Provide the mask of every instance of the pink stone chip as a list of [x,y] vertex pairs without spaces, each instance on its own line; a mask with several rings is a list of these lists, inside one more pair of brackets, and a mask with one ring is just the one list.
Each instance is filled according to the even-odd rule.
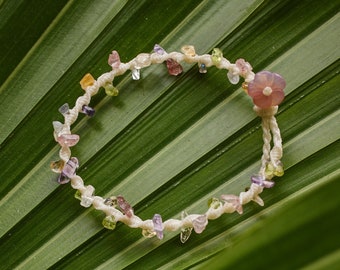
[[183,71],[183,69],[181,65],[176,61],[170,58],[166,60],[166,64],[168,69],[169,74],[175,76],[176,76],[180,75]]
[[228,194],[226,195],[221,195],[221,199],[226,202],[232,204],[235,208],[236,211],[240,214],[244,213],[243,212],[243,208],[240,202],[240,200],[238,196],[232,194]]
[[58,142],[61,146],[64,146],[71,147],[75,145],[79,142],[80,138],[79,135],[75,134],[65,134],[61,135],[57,138]]
[[121,64],[120,57],[117,51],[114,50],[109,56],[108,60],[108,64],[114,69],[114,68],[118,68],[120,65]]
[[131,218],[133,214],[133,210],[129,203],[125,200],[123,196],[120,195],[116,197],[117,201],[117,203],[120,208],[124,213],[127,217]]
[[206,215],[202,215],[198,217],[192,221],[193,227],[195,232],[198,234],[202,233],[205,229],[208,223],[208,221]]

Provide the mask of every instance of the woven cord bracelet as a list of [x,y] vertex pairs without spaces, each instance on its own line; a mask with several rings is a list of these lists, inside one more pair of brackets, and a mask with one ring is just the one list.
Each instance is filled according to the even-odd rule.
[[[59,111],[64,117],[64,123],[53,121],[54,137],[61,147],[59,152],[60,160],[51,163],[51,170],[59,174],[57,183],[64,184],[70,182],[73,189],[77,190],[75,196],[83,207],[92,207],[105,213],[105,217],[102,223],[105,228],[113,230],[118,220],[132,228],[141,228],[143,236],[149,238],[155,236],[162,240],[164,231],[180,231],[180,242],[185,243],[193,230],[199,234],[203,232],[210,220],[219,218],[222,214],[237,212],[242,215],[244,205],[253,200],[262,207],[265,203],[259,196],[263,189],[274,187],[273,176],[283,176],[283,166],[281,162],[282,154],[282,141],[279,128],[275,116],[279,105],[284,98],[285,80],[278,74],[264,71],[254,74],[251,65],[243,59],[239,59],[233,64],[223,57],[221,50],[217,48],[213,49],[212,54],[197,55],[193,46],[187,45],[181,48],[182,53],[176,52],[168,53],[156,43],[153,54],[143,53],[138,55],[128,63],[122,63],[116,50],[109,55],[108,64],[112,67],[112,71],[102,74],[96,81],[89,72],[81,79],[80,84],[85,93],[77,99],[75,106],[71,109],[67,103],[59,107]],[[115,77],[121,75],[130,69],[133,80],[140,80],[140,70],[153,64],[159,64],[165,62],[170,75],[176,76],[182,73],[183,69],[179,62],[184,62],[191,64],[197,62],[199,73],[206,73],[208,67],[215,66],[219,69],[228,69],[227,77],[232,84],[238,84],[240,77],[245,78],[242,87],[254,102],[254,110],[262,119],[263,141],[263,152],[261,160],[261,166],[258,173],[251,176],[251,186],[237,196],[230,194],[221,195],[220,199],[214,198],[209,201],[209,209],[203,214],[187,214],[184,210],[180,219],[170,219],[163,222],[160,214],[155,214],[152,219],[144,220],[134,214],[133,209],[126,199],[120,195],[104,198],[94,195],[95,188],[91,185],[84,185],[84,180],[75,173],[80,164],[76,157],[72,157],[70,148],[78,143],[80,136],[71,133],[71,126],[77,119],[80,112],[92,117],[96,111],[89,106],[92,96],[96,94],[102,86],[105,90],[106,94],[110,96],[118,96],[118,91],[112,84]]]

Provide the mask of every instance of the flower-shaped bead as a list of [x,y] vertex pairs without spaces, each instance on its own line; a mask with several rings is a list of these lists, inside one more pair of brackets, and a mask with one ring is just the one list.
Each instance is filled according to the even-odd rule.
[[275,106],[280,104],[284,98],[284,94],[283,89],[285,88],[286,84],[285,80],[280,75],[276,73],[272,73],[268,71],[262,71],[255,74],[255,77],[253,81],[249,82],[248,87],[248,93],[252,98],[255,105],[261,108],[265,109],[270,107]]

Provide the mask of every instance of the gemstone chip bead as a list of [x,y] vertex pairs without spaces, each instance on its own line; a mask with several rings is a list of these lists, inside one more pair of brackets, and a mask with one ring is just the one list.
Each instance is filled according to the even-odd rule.
[[181,50],[186,56],[191,57],[195,57],[196,55],[196,54],[194,46],[190,45],[184,45],[181,49]]
[[187,228],[182,228],[181,230],[180,237],[180,241],[184,244],[189,238],[192,232],[193,228],[191,227],[185,227]]
[[282,166],[277,166],[274,173],[276,177],[277,176],[280,177],[284,175],[284,170]]
[[87,208],[91,206],[93,201],[93,197],[95,190],[95,189],[92,185],[88,185],[87,187],[86,185],[86,190],[82,193],[81,194],[81,200],[80,205]]
[[217,48],[214,48],[212,52],[211,59],[214,65],[218,65],[220,64],[222,60],[223,54],[221,50]]
[[215,209],[219,208],[221,205],[221,203],[219,199],[217,198],[211,198],[210,200],[209,198],[208,205],[209,207]]
[[244,77],[252,71],[252,67],[249,63],[244,60],[245,59],[239,58],[241,59],[237,59],[237,61],[235,63],[237,67],[239,70],[239,74]]
[[[183,243],[185,243],[189,238],[193,229],[193,227],[185,227],[181,229],[180,237],[180,241]],[[182,221],[189,215],[185,212],[187,211],[182,211],[181,216]]]
[[80,190],[77,190],[74,194],[74,198],[78,199],[77,200],[81,201],[81,194]]
[[70,178],[65,175],[66,174],[61,173],[58,178],[57,181],[59,184],[68,184],[66,183],[70,182]]
[[121,64],[120,57],[117,51],[114,50],[109,56],[108,60],[108,64],[113,68],[111,69],[119,68],[120,64]]
[[251,178],[251,182],[260,186],[267,188],[272,188],[275,184],[275,182],[274,181],[270,181],[263,177],[264,176],[258,175],[252,175]]
[[233,72],[229,71],[227,74],[228,80],[229,80],[231,84],[237,84],[239,82],[240,78],[238,74],[234,74]]
[[65,162],[62,160],[57,160],[59,161],[54,161],[50,163],[50,167],[52,171],[57,173],[61,173],[62,170],[64,166]]
[[273,177],[275,169],[272,163],[268,162],[270,163],[267,163],[265,169],[265,173],[266,177],[270,178]]
[[79,167],[79,162],[77,158],[75,157],[71,157],[64,166],[62,171],[62,175],[63,174],[69,178],[72,178],[75,174],[76,171]]
[[236,211],[240,214],[244,213],[243,212],[243,208],[242,205],[238,196],[232,194],[229,194],[225,195],[221,195],[221,199],[227,203],[229,203],[233,205]]
[[61,146],[71,147],[75,145],[79,142],[80,138],[79,135],[75,134],[64,134],[62,135],[61,135],[57,138],[58,142]]
[[88,88],[86,87],[92,86],[95,82],[95,80],[93,76],[89,73],[88,73],[81,79],[80,84],[82,89],[85,90]]
[[115,87],[114,87],[112,83],[106,83],[104,86],[105,91],[106,95],[111,96],[118,96],[119,92],[119,90]]
[[62,122],[57,121],[53,121],[52,123],[53,125],[55,137],[56,136],[58,137],[60,133],[61,133],[64,128],[64,124],[60,123]]
[[246,94],[248,94],[248,83],[247,82],[243,82],[242,85],[242,87]]
[[120,195],[116,197],[117,201],[117,203],[119,207],[124,213],[127,217],[131,218],[133,214],[133,210],[130,204],[125,200],[123,196]]
[[183,69],[181,65],[176,61],[170,58],[166,60],[167,70],[168,68],[168,73],[171,75],[176,76],[180,75],[183,71]]
[[140,69],[134,68],[136,69],[132,69],[131,73],[132,71],[132,79],[135,80],[139,80],[140,78]]
[[153,221],[154,228],[154,232],[155,231],[158,238],[161,239],[163,238],[163,230],[162,219],[161,215],[157,214],[155,214],[152,221]]
[[206,227],[208,223],[208,221],[206,215],[202,215],[198,217],[192,221],[193,227],[195,232],[198,234],[202,233]]
[[89,116],[89,117],[93,117],[95,113],[95,109],[92,108],[92,107],[85,105],[82,106],[82,110],[81,112]]
[[160,45],[156,44],[154,45],[154,49],[153,49],[155,53],[162,55],[166,53],[166,52]]
[[110,197],[105,199],[104,202],[104,204],[112,207],[116,207],[117,205],[117,198],[114,196],[110,196]]
[[102,224],[105,228],[110,230],[114,230],[116,226],[116,222],[114,216],[110,216],[112,215],[108,216],[107,216],[103,219]]
[[70,104],[66,103],[62,105],[58,110],[62,115],[70,114],[69,113],[69,105]]
[[84,196],[84,194],[81,198],[81,200],[80,205],[87,208],[91,206],[93,201],[93,198],[92,197]]
[[274,175],[280,177],[284,175],[284,171],[283,164],[282,165],[281,161],[279,161],[277,166],[276,166],[274,171]]
[[82,194],[81,194],[80,190],[77,190],[74,195],[74,196],[77,200],[81,200],[81,198]]
[[62,170],[57,180],[59,184],[65,184],[69,182],[71,178],[75,175],[76,170],[79,166],[79,163],[77,158],[75,157],[71,157],[64,165]]

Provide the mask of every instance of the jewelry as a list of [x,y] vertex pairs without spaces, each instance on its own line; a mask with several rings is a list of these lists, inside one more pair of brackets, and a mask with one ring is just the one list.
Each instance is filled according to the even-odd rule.
[[[281,176],[285,173],[281,162],[282,154],[282,141],[279,128],[275,118],[278,108],[284,97],[285,80],[278,74],[264,71],[254,74],[251,65],[243,59],[239,59],[233,64],[223,57],[221,50],[217,48],[213,49],[212,54],[197,55],[193,46],[187,45],[181,48],[182,53],[178,52],[167,53],[162,47],[156,44],[153,53],[140,53],[128,63],[121,63],[118,51],[112,51],[108,59],[108,64],[112,67],[112,71],[102,74],[96,81],[89,72],[81,79],[80,84],[85,93],[77,99],[75,106],[71,109],[67,103],[60,107],[59,111],[64,117],[64,123],[53,121],[54,137],[61,147],[59,152],[60,160],[51,163],[51,170],[59,174],[58,183],[63,184],[70,182],[73,189],[77,190],[75,196],[83,207],[88,207],[92,205],[95,209],[100,210],[106,215],[102,223],[105,228],[113,230],[119,220],[132,228],[141,228],[144,236],[148,238],[155,236],[162,240],[164,231],[174,231],[181,230],[180,239],[182,243],[186,242],[193,230],[199,234],[203,232],[210,219],[215,219],[226,213],[232,213],[236,211],[241,215],[243,211],[243,206],[252,200],[263,207],[264,203],[259,194],[266,188],[274,187],[273,176]],[[133,80],[140,80],[140,70],[151,65],[165,62],[170,75],[176,76],[182,73],[183,69],[179,62],[184,62],[191,64],[197,62],[199,73],[206,73],[208,67],[214,66],[220,69],[228,70],[227,77],[232,84],[238,84],[240,77],[245,78],[242,87],[252,99],[254,104],[254,110],[262,119],[263,141],[263,151],[260,170],[257,174],[251,176],[251,185],[248,189],[237,196],[231,194],[221,195],[221,200],[214,198],[209,201],[209,209],[203,214],[187,214],[184,210],[180,219],[170,219],[164,222],[160,214],[155,214],[152,219],[143,220],[135,214],[131,206],[124,197],[120,195],[104,198],[94,195],[94,187],[90,185],[84,185],[84,180],[75,173],[80,164],[76,157],[72,157],[70,148],[77,144],[80,138],[78,134],[71,134],[71,125],[77,120],[79,112],[91,117],[95,114],[95,110],[89,106],[91,98],[102,86],[108,96],[117,96],[119,91],[112,84],[115,77],[123,74],[130,69]]]

